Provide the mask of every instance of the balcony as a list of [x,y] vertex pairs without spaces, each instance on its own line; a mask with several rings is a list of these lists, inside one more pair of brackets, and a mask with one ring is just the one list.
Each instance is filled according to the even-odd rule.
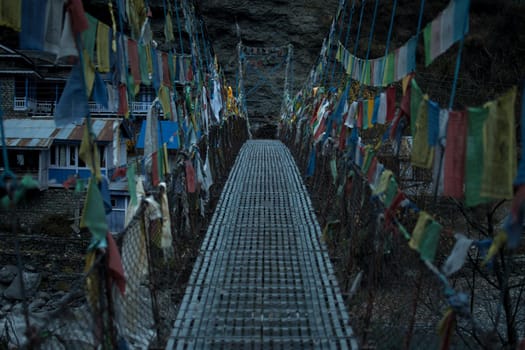
[[[28,112],[34,115],[44,116],[47,115],[52,115],[55,109],[56,105],[55,101],[36,100],[28,97],[14,97],[14,105],[13,109],[16,111],[23,111]],[[104,107],[94,102],[88,102],[91,115],[109,115],[116,114],[117,110]],[[130,104],[129,108],[132,115],[146,115],[151,102],[135,102],[135,101]]]

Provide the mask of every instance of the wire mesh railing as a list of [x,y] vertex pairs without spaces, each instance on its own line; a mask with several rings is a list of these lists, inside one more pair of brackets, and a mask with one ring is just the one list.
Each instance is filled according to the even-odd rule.
[[[464,314],[459,313],[452,323],[447,320],[452,301],[442,283],[428,268],[417,252],[410,248],[405,235],[384,219],[389,213],[371,189],[369,179],[345,152],[341,152],[332,140],[312,144],[308,124],[301,121],[280,127],[280,137],[290,148],[300,169],[306,174],[305,179],[315,210],[323,231],[323,238],[328,248],[345,302],[350,312],[350,320],[362,349],[406,349],[439,348],[448,343],[450,349],[514,349],[513,344],[523,338],[525,325],[523,316],[522,295],[525,286],[519,272],[523,267],[519,251],[514,255],[502,253],[487,266],[482,266],[483,252],[473,247],[469,250],[464,267],[448,278],[453,289],[462,291],[467,298],[468,311]],[[488,205],[469,210],[453,199],[433,195],[430,174],[411,171],[403,151],[394,153],[387,143],[376,151],[383,165],[394,172],[400,188],[418,208],[432,212],[445,229],[440,233],[434,265],[441,267],[450,254],[455,242],[454,233],[461,232],[482,242],[486,235],[482,228],[494,229],[505,215],[505,205]],[[395,215],[405,227],[414,227],[417,220],[416,212],[411,207],[402,207]],[[368,133],[366,144],[376,144],[384,131],[379,127],[375,134]]]
[[173,241],[173,254],[169,255],[161,244],[162,211],[156,203],[160,203],[159,192],[153,187],[147,198],[142,200],[135,214],[122,232],[107,237],[108,247],[86,252],[89,242],[88,233],[81,232],[80,237],[58,237],[18,234],[15,221],[12,232],[5,234],[6,244],[2,246],[2,268],[0,272],[1,301],[0,314],[0,349],[24,348],[45,349],[148,349],[163,348],[170,331],[190,273],[212,212],[237,153],[248,136],[245,119],[231,118],[223,123],[210,129],[208,136],[197,147],[207,151],[212,175],[215,181],[208,191],[198,188],[193,194],[187,191],[184,166],[186,161],[197,162],[191,155],[179,152],[177,165],[166,179],[166,184]]

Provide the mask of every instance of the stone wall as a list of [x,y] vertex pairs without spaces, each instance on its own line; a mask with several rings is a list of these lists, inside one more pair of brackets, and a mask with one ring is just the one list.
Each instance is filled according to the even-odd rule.
[[[73,220],[75,214],[80,215],[83,205],[84,195],[60,188],[61,189],[50,189],[36,193],[24,202],[18,204],[14,212],[4,210],[0,210],[0,229],[11,231],[12,219],[18,220],[18,226],[23,233],[45,233],[53,235],[64,235],[69,225],[73,224]],[[59,231],[61,232],[53,232],[53,230]]]
[[15,81],[13,77],[8,78],[4,78],[0,80],[0,106],[3,113],[4,119],[27,117],[27,113],[23,111],[14,111],[15,84]]

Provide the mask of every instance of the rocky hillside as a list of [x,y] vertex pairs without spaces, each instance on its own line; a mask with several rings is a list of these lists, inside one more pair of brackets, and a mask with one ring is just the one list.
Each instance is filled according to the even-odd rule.
[[[239,24],[244,44],[254,46],[277,46],[291,42],[294,46],[294,69],[295,91],[299,88],[318,56],[323,38],[328,34],[330,24],[338,4],[336,0],[291,2],[278,0],[251,2],[240,0],[204,0],[200,6],[217,53],[230,81],[235,82],[237,55],[235,49],[236,42],[235,21]],[[525,75],[525,69],[522,63],[525,59],[525,5],[523,1],[507,0],[495,2],[487,0],[471,0],[470,30],[465,42],[456,98],[457,105],[476,105],[493,98],[521,80]],[[418,49],[418,80],[434,99],[446,105],[450,94],[454,69],[458,50],[456,45],[426,68],[422,61],[424,55],[422,38],[420,38]],[[391,49],[398,47],[416,33],[420,5],[420,1],[399,0],[394,21]],[[380,1],[370,58],[383,56],[385,47],[393,1]],[[276,116],[280,106],[280,96],[275,96],[267,87],[248,100],[250,116]],[[369,36],[374,5],[375,1],[355,0],[356,7],[365,4],[364,18],[360,36],[358,55],[364,58]],[[447,6],[448,0],[425,1],[424,14],[422,20],[422,28]],[[357,29],[358,17],[356,12],[353,19],[347,46],[353,47]],[[247,85],[257,83],[257,77],[247,75]],[[347,0],[346,17],[348,21],[352,0]],[[274,85],[282,87],[282,75]]]
[[[251,1],[239,0],[202,0],[195,3],[204,20],[205,28],[230,84],[235,87],[238,61],[236,47],[238,40],[236,28],[238,23],[243,43],[248,46],[261,47],[281,46],[290,43],[294,46],[293,75],[294,92],[298,90],[318,57],[323,39],[327,35],[338,5],[338,0],[287,1],[283,0]],[[457,94],[457,105],[476,105],[494,97],[525,77],[525,2],[521,0],[471,0],[470,30],[465,42]],[[246,92],[256,85],[261,87],[248,96],[248,110],[251,117],[264,119],[277,117],[280,108],[284,85],[284,66],[269,74],[282,59],[260,57],[251,60],[246,77]],[[423,66],[423,43],[421,38],[418,47],[418,81],[424,90],[430,93],[432,98],[446,105],[450,92],[457,51],[457,44],[428,67]],[[408,0],[398,0],[391,45],[391,49],[398,47],[416,33],[420,1]],[[392,9],[393,1],[379,1],[379,7],[370,56],[374,58],[384,55],[385,45]],[[347,26],[351,6],[354,1],[358,12],[362,3],[365,7],[359,45],[358,56],[365,57],[375,0],[346,0],[345,31]],[[155,39],[162,48],[166,48],[163,32],[164,16],[164,2],[175,9],[175,1],[148,0],[153,14],[152,25]],[[83,0],[86,10],[101,20],[110,23],[107,0]],[[449,0],[426,0],[422,22],[423,27],[445,8]],[[18,35],[8,30],[0,34],[0,42],[16,48]],[[354,48],[359,12],[353,16],[348,43],[349,48]],[[189,53],[188,37],[182,25],[184,45]]]
[[[322,42],[327,33],[338,5],[338,0],[291,1],[277,0],[264,1],[224,0],[205,0],[200,3],[200,8],[207,25],[208,32],[214,44],[214,48],[232,85],[236,80],[238,58],[236,47],[238,40],[236,32],[236,22],[239,26],[243,44],[256,47],[274,47],[293,44],[293,84],[296,90],[300,87],[314,63],[320,51]],[[246,91],[261,83],[261,79],[270,76],[271,83],[262,83],[260,89],[247,97],[248,111],[251,118],[274,118],[278,116],[284,87],[284,64],[272,74],[272,68],[283,60],[279,58],[264,62],[264,56],[250,59],[246,76]]]

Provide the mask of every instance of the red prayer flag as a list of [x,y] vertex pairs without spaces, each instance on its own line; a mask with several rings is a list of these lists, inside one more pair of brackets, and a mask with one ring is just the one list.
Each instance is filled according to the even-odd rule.
[[63,183],[63,187],[69,190],[70,188],[71,187],[76,185],[76,177],[74,176],[69,176]]
[[193,73],[191,65],[188,65],[187,80],[189,82],[193,81]]
[[466,147],[467,131],[467,115],[465,111],[450,111],[449,116],[447,130],[447,136],[445,152],[444,173],[444,190],[443,195],[455,198],[459,198],[463,197],[463,186],[465,178]]
[[312,127],[315,123],[317,117],[318,111],[321,105],[322,101],[321,101],[319,102],[318,102],[314,109],[314,111],[311,118],[310,123],[310,124]]
[[403,114],[409,117],[410,117],[411,106],[410,101],[411,103],[411,84],[408,84],[406,91],[402,98],[400,108]]
[[152,155],[152,182],[153,186],[158,186],[160,182],[159,172],[158,153],[159,152],[154,152]]
[[106,236],[108,246],[107,249],[107,262],[109,273],[110,278],[115,282],[118,288],[122,295],[125,293],[126,281],[123,267],[120,253],[119,252],[118,247],[111,234],[108,232]]
[[128,39],[128,57],[131,73],[133,77],[135,84],[140,84],[141,82],[140,70],[139,63],[139,58],[137,42],[131,39]]
[[127,115],[129,112],[129,110],[127,98],[127,89],[126,85],[122,84],[119,87],[119,102],[117,114],[120,115]]
[[393,120],[395,115],[396,103],[395,99],[396,97],[396,90],[394,86],[391,86],[386,89],[386,102],[387,106],[386,111],[386,121],[389,122]]
[[117,167],[114,172],[112,176],[112,180],[114,180],[121,177],[126,177],[127,172],[126,169],[126,168]]
[[339,137],[339,150],[343,152],[346,145],[347,131],[347,127],[343,124],[342,123],[341,130]]
[[402,201],[406,198],[404,193],[400,191],[398,191],[392,202],[388,208],[386,209],[384,217],[384,224],[385,230],[389,230],[392,226],[392,222],[396,214],[396,212]]
[[186,178],[187,188],[188,193],[193,193],[196,191],[196,187],[195,170],[190,160],[185,161]]
[[377,158],[374,156],[372,160],[369,168],[367,174],[368,183],[371,184],[373,183],[374,178],[377,167]]
[[89,26],[82,2],[81,0],[69,0],[68,10],[71,16],[71,24],[73,32],[76,34],[80,33],[88,29]]
[[162,54],[162,60],[163,80],[163,84],[166,86],[171,87],[171,83],[169,71],[168,58],[168,54],[164,52]]
[[363,127],[363,101],[359,101],[358,104],[357,120],[357,124],[356,127],[360,129]]

